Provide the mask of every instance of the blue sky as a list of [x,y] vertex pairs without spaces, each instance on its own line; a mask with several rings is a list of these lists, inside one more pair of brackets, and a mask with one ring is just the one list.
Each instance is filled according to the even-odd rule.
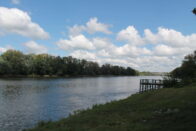
[[[194,0],[138,0],[52,0],[43,1],[33,0],[0,0],[0,51],[1,53],[10,48],[20,50],[26,53],[48,53],[54,55],[66,56],[71,55],[78,58],[83,58],[99,62],[101,64],[108,63],[132,67],[142,71],[170,71],[176,67],[179,66],[184,56],[196,49],[196,16],[191,13],[191,11],[196,5],[196,1]],[[74,26],[76,27],[72,30]]]

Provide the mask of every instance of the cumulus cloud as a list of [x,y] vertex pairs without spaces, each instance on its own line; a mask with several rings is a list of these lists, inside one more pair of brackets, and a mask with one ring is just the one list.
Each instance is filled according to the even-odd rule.
[[144,44],[144,41],[141,37],[138,32],[135,28],[134,26],[128,26],[127,28],[120,31],[117,36],[117,40],[121,41],[125,41],[129,43],[129,44],[136,45],[140,45]]
[[[97,37],[89,38],[81,33],[85,31],[89,33],[102,32],[109,35],[108,31],[100,30],[95,28],[98,19],[91,19],[84,25],[76,25],[69,29],[70,34],[69,39],[62,39],[57,42],[58,47],[62,49],[71,51],[70,55],[74,57],[79,58],[96,61],[101,64],[110,63],[115,65],[126,66],[130,66],[138,70],[143,71],[170,71],[181,64],[182,59],[183,60],[184,56],[190,53],[196,49],[196,34],[185,35],[182,33],[173,29],[169,29],[162,27],[157,27],[157,32],[153,32],[149,29],[145,29],[141,36],[139,32],[134,26],[128,26],[127,28],[123,29],[116,34],[116,41],[112,41],[107,38]],[[92,28],[91,30],[91,25],[95,25]],[[106,30],[107,28],[103,26]],[[116,43],[120,41],[117,45]]]
[[49,38],[49,34],[42,29],[37,23],[32,22],[31,18],[28,14],[28,13],[16,8],[12,8],[0,7],[0,34],[10,34],[12,33],[17,34],[34,39],[47,39]]
[[176,53],[175,49],[166,45],[159,45],[155,47],[155,54],[162,55],[174,55]]
[[178,55],[183,56],[187,54],[190,53],[195,49],[191,49],[190,47],[176,47],[176,48],[166,45],[161,44],[154,47],[154,55],[163,56],[180,56]]
[[71,36],[75,36],[80,34],[80,33],[86,29],[86,27],[85,26],[75,25],[73,27],[69,28],[69,33]]
[[156,33],[151,33],[153,32],[149,29],[145,29],[144,32],[144,37],[141,37],[139,33],[135,27],[133,26],[128,26],[127,28],[120,31],[117,35],[117,40],[122,41],[124,41],[130,44],[138,46],[146,44],[163,44],[168,45],[174,47],[185,47],[196,48],[196,44],[192,44],[195,43],[196,43],[196,34],[184,35],[180,32],[173,29],[171,29],[160,27],[158,28],[158,32]]
[[191,48],[196,48],[196,44],[193,43],[196,43],[196,34],[186,35],[184,35],[180,32],[173,29],[169,29],[161,27],[160,28],[159,26],[158,31],[156,34],[151,32],[149,29],[147,29],[144,31],[145,35],[145,38],[146,42],[156,44],[164,44],[169,45],[175,47],[187,47],[187,46]]
[[103,50],[99,50],[97,53],[98,56],[103,57],[111,57],[111,56],[108,51],[105,50],[107,49],[101,49]]
[[97,38],[93,38],[92,41],[93,45],[97,48],[96,49],[111,48],[112,44],[113,45],[108,39],[104,38],[95,37]]
[[145,47],[150,44],[154,44],[151,53],[147,48],[145,49],[143,48],[143,51],[141,51],[142,48],[140,48],[140,52],[146,52],[146,54],[152,54],[160,56],[168,56],[179,55],[183,56],[186,54],[191,52],[195,49],[196,49],[196,39],[196,34],[184,35],[180,32],[173,29],[169,29],[161,27],[159,27],[157,33],[151,33],[153,32],[149,29],[145,29],[144,32],[144,37],[141,37],[136,29],[132,26],[128,26],[127,28],[120,31],[117,36],[117,40],[126,41],[128,44],[126,50],[123,49],[123,47],[119,48],[119,52],[125,53],[126,52],[131,49],[134,51],[132,52],[137,52],[135,47],[133,48],[127,48],[131,45],[139,46],[144,45]]
[[164,56],[157,56],[153,55],[155,56],[148,56],[138,57],[138,58],[133,60],[133,62],[137,64],[138,66],[137,70],[138,69],[140,69],[142,71],[156,71],[165,72],[173,70],[175,67],[179,66],[181,62],[181,58],[175,58]]
[[98,20],[95,16],[95,18],[91,18],[86,24],[87,25],[74,25],[73,27],[69,28],[69,34],[73,36],[75,35],[79,35],[80,33],[84,31],[90,33],[88,34],[93,34],[97,32],[100,32],[106,34],[110,34],[112,33],[109,29],[110,26],[106,24],[98,22]]
[[127,57],[129,56],[119,57],[118,53],[111,56],[108,52],[103,49],[101,50],[97,52],[91,52],[83,50],[77,50],[70,53],[70,55],[76,58],[84,59],[88,60],[95,61],[102,65],[102,64],[109,63],[115,65],[126,66],[124,67],[129,66],[138,70],[143,71],[159,71],[163,72],[170,71],[176,67],[180,65],[182,59],[183,58],[174,56],[172,57],[165,56],[147,55],[140,55],[136,57]]
[[119,56],[123,57],[121,56],[131,57],[135,57],[143,55],[150,55],[151,53],[151,51],[144,47],[142,48],[126,44],[125,45],[118,47],[114,47],[113,50],[111,50],[112,55],[114,56],[116,54],[119,58]]
[[103,58],[98,60],[101,62],[99,63],[103,64],[108,63],[116,65],[125,66],[129,66],[129,65],[126,59],[110,58]]
[[87,32],[91,33],[92,34],[96,32],[101,32],[107,34],[111,34],[111,30],[110,32],[108,28],[109,28],[109,25],[98,22],[98,19],[96,18],[91,18],[86,24],[86,28]]
[[90,52],[81,50],[77,50],[77,51],[72,52],[70,55],[76,58],[83,59],[92,60],[96,60],[96,58],[97,58],[95,54]]
[[97,37],[90,39],[84,36],[83,34],[78,34],[80,35],[73,36],[69,36],[69,39],[60,39],[60,40],[56,42],[56,44],[60,49],[67,50],[75,50],[79,49],[88,50],[100,50],[104,48],[112,48],[113,46],[113,45],[107,38],[103,38]]
[[[117,46],[109,41],[108,39],[102,38],[98,38],[98,37],[90,39],[86,38],[84,35],[80,34],[81,35],[74,36],[70,36],[70,38],[68,39],[61,39],[58,41],[56,43],[59,48],[67,51],[70,50],[79,50],[77,49],[84,50],[94,50],[99,56],[103,56],[120,57],[125,57],[123,56],[130,57],[136,57],[140,55],[148,55],[152,54],[151,51],[144,47],[136,47],[135,45],[131,45],[127,44],[121,46]],[[102,53],[104,54],[101,54]]]
[[154,51],[154,55],[162,56],[166,56],[170,57],[175,56],[181,56],[182,59],[184,55],[185,55],[192,52],[192,51],[196,49],[196,34],[184,35],[180,32],[173,29],[169,29],[161,27],[159,27],[157,33],[152,33],[151,30],[148,29],[144,30],[145,37],[143,38],[146,42],[147,43],[155,44],[155,46],[153,50]]
[[79,34],[81,35],[73,36],[69,36],[71,37],[67,40],[68,39],[61,39],[58,41],[56,43],[58,47],[64,50],[68,50],[81,49],[91,50],[95,48],[94,47],[91,41],[84,36],[85,35]]
[[23,44],[25,48],[28,53],[32,53],[36,54],[47,53],[47,48],[44,46],[39,44],[34,41],[29,41]]

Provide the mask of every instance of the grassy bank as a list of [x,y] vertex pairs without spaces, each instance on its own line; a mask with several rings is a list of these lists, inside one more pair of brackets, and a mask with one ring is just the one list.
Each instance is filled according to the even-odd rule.
[[141,94],[137,94],[133,95],[126,99],[118,101],[114,101],[103,105],[98,105],[90,109],[84,111],[80,111],[72,115],[67,118],[60,120],[56,122],[52,122],[40,123],[37,127],[33,129],[29,129],[28,131],[195,131],[196,129],[196,83],[191,85],[183,88],[175,88],[162,89],[154,91]]

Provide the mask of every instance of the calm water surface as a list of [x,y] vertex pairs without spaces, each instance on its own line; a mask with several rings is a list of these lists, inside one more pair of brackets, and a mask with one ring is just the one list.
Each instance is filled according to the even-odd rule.
[[105,77],[83,78],[72,78],[50,79],[0,79],[0,131],[19,131],[25,128],[29,128],[35,126],[36,123],[42,120],[58,120],[62,118],[67,117],[72,111],[80,109],[84,109],[93,105],[107,102],[113,100],[117,100],[125,98],[139,91],[139,79],[144,78],[154,78],[158,79],[162,77],[151,76],[153,77],[147,76],[149,77]]

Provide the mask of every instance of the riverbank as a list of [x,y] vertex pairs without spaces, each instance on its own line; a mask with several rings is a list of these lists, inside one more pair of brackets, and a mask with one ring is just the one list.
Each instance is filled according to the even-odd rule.
[[120,77],[135,76],[140,76],[138,75],[66,75],[62,76],[54,75],[0,75],[0,78],[4,79],[5,77],[5,79],[8,78],[75,78],[90,77]]
[[76,111],[75,114],[71,115],[67,118],[60,120],[56,122],[42,122],[38,124],[38,126],[33,129],[25,130],[28,131],[65,131],[63,130],[72,131],[123,131],[127,130],[136,131],[173,131],[196,130],[196,119],[195,121],[196,115],[196,87],[196,83],[191,85],[183,88],[170,88],[157,90],[140,94],[136,94],[131,96],[126,99],[118,101],[114,101],[106,104],[93,106],[92,109],[85,110],[81,111]]

